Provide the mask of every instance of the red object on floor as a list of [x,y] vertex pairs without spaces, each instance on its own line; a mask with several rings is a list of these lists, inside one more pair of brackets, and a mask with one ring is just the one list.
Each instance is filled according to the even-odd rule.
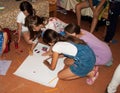
[[15,47],[17,50],[18,46],[18,42],[16,42],[14,41]]

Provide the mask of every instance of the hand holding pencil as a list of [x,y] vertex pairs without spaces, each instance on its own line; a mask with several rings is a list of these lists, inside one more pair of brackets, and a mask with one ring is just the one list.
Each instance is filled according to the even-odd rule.
[[50,56],[49,58],[45,59],[43,63],[50,69],[52,69],[50,67],[51,65],[47,60],[51,58]]

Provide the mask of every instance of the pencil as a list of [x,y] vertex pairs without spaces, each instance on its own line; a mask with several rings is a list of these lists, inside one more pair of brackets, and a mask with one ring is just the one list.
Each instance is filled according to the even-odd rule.
[[47,83],[49,84],[55,80],[56,79],[58,78],[56,77],[54,78]]

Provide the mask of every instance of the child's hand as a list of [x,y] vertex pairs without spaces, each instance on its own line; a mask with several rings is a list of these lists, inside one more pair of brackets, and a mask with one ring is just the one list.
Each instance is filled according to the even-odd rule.
[[51,52],[50,51],[46,51],[46,52],[41,55],[43,56],[51,56]]
[[50,66],[49,62],[46,60],[45,59],[43,63],[49,68]]
[[30,55],[31,55],[32,57],[33,53],[30,49],[29,54]]

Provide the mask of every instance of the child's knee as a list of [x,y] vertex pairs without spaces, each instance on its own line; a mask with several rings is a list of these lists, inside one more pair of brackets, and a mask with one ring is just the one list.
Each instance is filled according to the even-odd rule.
[[58,76],[58,78],[61,79],[63,79],[62,75],[59,71]]
[[81,4],[77,4],[75,7],[76,11],[80,11],[82,9]]
[[58,74],[58,78],[61,79],[63,79],[64,81],[65,77],[64,78],[65,74],[61,73],[63,72],[61,70]]

